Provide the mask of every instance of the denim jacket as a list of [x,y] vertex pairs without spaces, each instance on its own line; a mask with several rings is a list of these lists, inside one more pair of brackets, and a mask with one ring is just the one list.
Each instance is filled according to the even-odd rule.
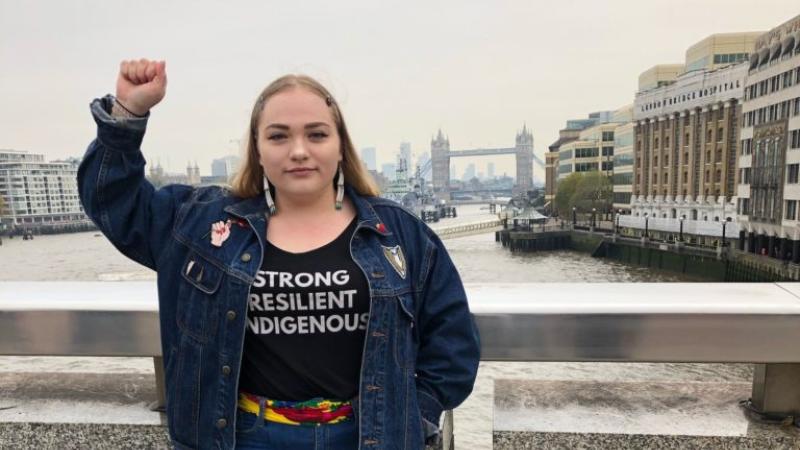
[[[263,197],[239,199],[224,188],[171,185],[156,190],[144,177],[145,161],[140,149],[148,119],[121,119],[110,116],[112,96],[94,100],[90,109],[98,126],[97,137],[90,145],[77,172],[80,195],[85,211],[120,252],[157,272],[161,340],[165,373],[169,436],[176,448],[234,449],[238,382],[245,332],[249,289],[263,258],[268,216]],[[351,256],[367,278],[371,296],[356,406],[360,449],[422,449],[427,427],[436,430],[443,410],[455,408],[472,392],[479,360],[479,337],[459,275],[440,240],[426,225],[396,203],[382,198],[361,196],[348,186],[346,192],[357,210],[358,224],[350,243]],[[213,222],[234,220],[228,239],[219,247],[212,245],[209,234]],[[401,248],[405,264],[392,263],[391,249]]]

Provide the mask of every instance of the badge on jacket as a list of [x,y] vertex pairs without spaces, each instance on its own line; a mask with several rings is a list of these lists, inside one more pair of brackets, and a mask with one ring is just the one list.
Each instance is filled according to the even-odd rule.
[[221,247],[223,242],[228,239],[230,233],[231,221],[230,220],[223,222],[224,221],[219,221],[212,224],[211,233],[211,244],[217,247]]
[[382,246],[384,255],[389,262],[401,278],[405,279],[406,275],[406,263],[404,255],[401,248],[398,244],[397,246],[391,247]]

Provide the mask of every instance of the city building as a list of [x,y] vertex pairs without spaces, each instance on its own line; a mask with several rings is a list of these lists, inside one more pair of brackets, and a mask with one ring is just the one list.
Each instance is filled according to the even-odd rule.
[[487,177],[492,180],[495,176],[495,165],[493,162],[489,162],[488,164],[487,162]]
[[412,168],[414,167],[412,159],[411,144],[408,142],[401,142],[399,150],[401,156],[406,163],[406,168]]
[[613,200],[612,207],[617,212],[622,211],[623,214],[630,214],[633,179],[633,163],[634,159],[633,150],[634,123],[628,122],[617,127],[614,132],[614,150],[612,183],[613,187]]
[[796,263],[800,262],[800,223],[797,210],[800,197],[800,14],[766,33],[757,39],[749,62],[746,66],[747,79],[745,84],[739,147],[737,181],[739,237],[738,249]]
[[[639,216],[646,214],[651,217],[705,221],[735,220],[734,188],[739,122],[747,65],[743,62],[716,69],[700,68],[682,74],[672,83],[637,93],[634,104],[634,164],[632,192],[632,215]],[[694,46],[708,49],[707,38]],[[687,56],[697,56],[692,50]],[[751,33],[740,33],[746,37]],[[713,36],[734,36],[729,34]]]
[[391,181],[391,180],[395,180],[396,176],[396,164],[392,163],[386,163],[381,165],[381,174],[386,178]]
[[88,229],[94,226],[85,213],[79,199],[77,180],[77,172],[79,160],[45,162],[44,155],[12,150],[0,150],[0,196],[3,205],[0,211],[0,232],[13,233],[22,230],[50,232]]
[[600,171],[611,178],[613,168],[614,146],[614,132],[619,124],[613,123],[603,123],[586,129],[580,132],[577,139],[561,145],[559,149],[558,174],[557,180],[564,179],[572,173],[580,172]]
[[229,179],[237,172],[240,162],[240,158],[234,155],[231,155],[221,158],[213,160],[211,166],[211,173],[212,177],[223,179]]
[[[450,172],[450,160],[449,156],[450,150],[450,145],[449,138],[443,135],[442,130],[439,129],[437,135],[431,139],[432,176],[434,192],[446,192],[451,178],[448,176]],[[455,180],[455,176],[451,179]]]
[[696,70],[713,70],[748,60],[748,56],[752,53],[757,39],[764,32],[746,32],[742,33],[720,33],[711,35],[688,48],[685,55],[685,72],[690,72]]
[[657,65],[641,73],[638,80],[638,92],[646,91],[652,89],[668,85],[674,83],[678,76],[684,72],[684,64],[660,64],[662,65]]
[[476,167],[474,163],[468,163],[462,177],[462,181],[467,182],[473,178],[476,177]]
[[[190,162],[187,166],[185,174],[166,173],[160,163],[153,165],[150,169],[148,179],[156,188],[162,187],[171,184],[182,184],[196,186],[200,185],[203,180],[200,174],[199,169],[196,163],[193,166]],[[213,176],[214,184],[220,184],[220,178]]]
[[559,153],[561,146],[577,139],[581,131],[597,124],[611,121],[613,114],[612,110],[590,113],[587,119],[572,119],[567,121],[565,128],[559,131],[559,139],[549,146],[548,151],[545,156],[545,199],[546,205],[554,199],[557,192],[557,186],[559,170]]
[[[417,164],[422,170],[426,165],[430,165],[430,153],[426,151],[420,154],[417,160]],[[423,179],[427,181],[432,181],[432,174],[431,167],[428,167],[427,172],[423,172]]]
[[376,154],[376,147],[366,147],[361,149],[361,159],[366,164],[367,170],[374,171],[377,169]]
[[187,181],[189,185],[199,185],[201,182],[201,178],[198,165],[195,160],[194,167],[190,162],[187,166]]

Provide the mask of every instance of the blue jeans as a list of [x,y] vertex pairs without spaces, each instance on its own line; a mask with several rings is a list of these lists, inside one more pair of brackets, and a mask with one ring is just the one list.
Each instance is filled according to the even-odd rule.
[[311,427],[285,424],[264,420],[262,407],[262,416],[237,409],[236,428],[236,450],[281,450],[285,449],[300,450],[354,450],[358,448],[358,422],[355,416],[336,424],[324,424]]

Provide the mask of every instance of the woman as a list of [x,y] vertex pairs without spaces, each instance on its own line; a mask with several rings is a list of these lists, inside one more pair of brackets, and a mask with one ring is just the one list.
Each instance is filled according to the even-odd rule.
[[140,149],[150,109],[164,98],[167,81],[164,62],[143,60],[122,62],[115,95],[95,100],[90,107],[98,127],[97,139],[90,144],[77,175],[83,208],[115,246],[127,256],[157,271],[162,349],[164,357],[169,433],[175,448],[350,449],[417,449],[437,439],[441,411],[458,406],[471,392],[479,360],[479,339],[458,274],[438,237],[418,219],[393,202],[376,197],[377,189],[359,162],[337,103],[325,88],[306,76],[285,76],[270,84],[255,101],[249,127],[247,155],[231,189],[172,185],[156,190],[144,177],[145,161]]

